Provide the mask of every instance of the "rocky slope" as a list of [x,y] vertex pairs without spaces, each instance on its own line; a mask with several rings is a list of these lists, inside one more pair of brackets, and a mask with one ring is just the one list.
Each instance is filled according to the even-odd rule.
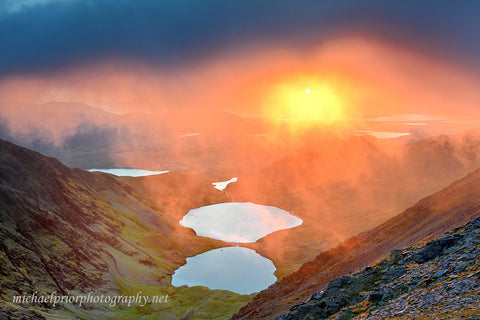
[[480,217],[422,246],[414,246],[399,250],[393,250],[389,257],[356,273],[337,278],[330,282],[325,291],[313,294],[309,301],[304,304],[293,307],[288,313],[277,319],[281,320],[310,319],[466,319],[480,319],[480,314]]
[[312,261],[304,264],[300,269],[271,286],[257,295],[252,302],[242,308],[238,313],[234,315],[232,319],[269,319],[278,317],[288,311],[293,306],[308,300],[313,293],[325,290],[328,283],[335,278],[360,269],[373,262],[387,255],[393,249],[413,245],[420,241],[425,241],[437,237],[450,230],[480,215],[480,169],[455,182],[444,189],[420,201],[410,208],[379,226],[343,242],[340,246],[322,253]]
[[[211,291],[205,288],[175,288],[170,286],[170,276],[176,268],[185,263],[187,257],[224,245],[224,243],[210,239],[196,237],[192,231],[178,225],[178,217],[173,214],[169,206],[133,188],[145,180],[139,179],[132,181],[101,173],[93,173],[66,167],[56,160],[0,140],[0,317],[25,318],[77,317],[91,319],[122,318],[126,312],[132,317],[144,315],[161,315],[166,319],[177,319],[196,312],[207,318],[229,315],[252,298],[223,291]],[[12,302],[13,296],[37,292],[46,295],[53,292],[71,295],[93,292],[97,294],[135,294],[140,291],[153,295],[169,294],[172,298],[170,303],[141,309],[110,308],[100,304],[79,307],[71,304],[64,304],[58,309],[46,304],[16,304]],[[209,183],[198,178],[191,178],[189,192],[195,192],[201,198],[196,201],[211,202],[224,201],[223,194],[216,192]],[[176,191],[174,181],[188,182],[187,177],[170,174],[165,180],[162,176],[152,177],[148,181],[156,180],[164,195],[178,193],[189,200],[193,195]],[[230,307],[221,309],[214,307],[220,300]],[[181,206],[181,199],[177,198],[174,207]]]

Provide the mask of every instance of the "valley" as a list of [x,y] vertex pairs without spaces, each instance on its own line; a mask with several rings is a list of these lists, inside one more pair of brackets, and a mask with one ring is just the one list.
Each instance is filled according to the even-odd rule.
[[480,111],[480,1],[310,0],[258,1],[193,0],[173,1],[143,0],[0,0],[0,319],[91,320],[256,320],[479,319]]
[[[474,130],[452,136],[439,136],[401,145],[369,137],[337,138],[332,150],[332,138],[306,142],[297,150],[261,169],[238,175],[238,180],[219,191],[211,182],[222,180],[204,173],[187,173],[173,172],[137,177],[118,177],[108,174],[71,169],[52,159],[3,141],[2,146],[2,238],[5,258],[9,261],[4,277],[5,287],[2,296],[12,314],[51,315],[86,314],[92,318],[114,318],[120,314],[158,316],[175,319],[187,316],[192,319],[229,318],[250,319],[279,316],[295,304],[319,290],[333,278],[358,269],[382,257],[395,248],[427,240],[467,221],[477,214],[477,210],[461,209],[462,205],[475,206],[476,193],[474,185],[478,172],[442,190],[444,186],[479,166],[479,138]],[[211,290],[204,287],[172,286],[172,276],[188,259],[233,244],[254,250],[260,255],[272,261],[277,282],[263,292],[243,295],[223,290]],[[203,236],[197,236],[194,231],[181,225],[180,221],[193,208],[234,202],[249,202],[277,206],[304,220],[299,226],[270,233],[251,243],[225,242]],[[90,306],[90,311],[73,306],[64,305],[59,309],[20,307],[7,303],[9,295],[36,291],[55,291],[72,294],[92,291],[107,293],[169,295],[169,304],[152,305],[147,308],[105,308],[101,306]],[[396,217],[397,212],[436,191],[449,197],[433,194]],[[12,285],[22,280],[26,287],[20,291]],[[322,272],[314,276],[315,264],[321,264]],[[35,268],[25,273],[32,261],[38,261]],[[81,277],[90,274],[88,282]],[[444,204],[438,199],[450,199]],[[223,306],[214,309],[212,303]]]

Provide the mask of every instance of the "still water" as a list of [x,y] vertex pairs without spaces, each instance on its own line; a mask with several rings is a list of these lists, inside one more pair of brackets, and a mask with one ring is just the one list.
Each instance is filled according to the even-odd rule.
[[187,263],[183,266],[176,270],[172,277],[172,286],[179,286],[185,285],[190,286],[203,286],[213,289],[218,289],[227,290],[241,294],[249,294],[261,291],[276,281],[276,277],[274,276],[275,266],[269,259],[263,257],[251,249],[240,247],[224,247],[226,248],[215,249],[187,259]]
[[183,218],[180,222],[180,225],[194,229],[197,235],[208,237],[228,242],[255,242],[266,235],[275,231],[295,227],[302,224],[302,220],[292,215],[288,212],[277,207],[255,204],[248,202],[243,203],[237,202],[231,202],[205,206],[190,210]]
[[88,171],[92,172],[96,171],[101,172],[112,174],[117,176],[130,177],[135,177],[153,175],[161,174],[169,172],[170,171],[153,171],[138,169],[130,169],[114,168],[112,169],[89,169]]

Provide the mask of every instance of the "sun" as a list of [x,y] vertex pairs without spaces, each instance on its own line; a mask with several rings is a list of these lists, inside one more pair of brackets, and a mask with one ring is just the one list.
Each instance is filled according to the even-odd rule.
[[291,81],[274,84],[264,108],[269,119],[285,122],[298,123],[302,125],[317,123],[324,124],[331,124],[337,122],[346,120],[347,117],[345,113],[346,99],[335,85],[326,81],[312,80],[310,79],[305,86],[305,80],[299,81]]

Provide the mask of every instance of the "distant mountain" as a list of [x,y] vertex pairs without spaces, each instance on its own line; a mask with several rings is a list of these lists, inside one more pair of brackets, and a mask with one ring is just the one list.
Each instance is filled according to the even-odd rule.
[[113,141],[125,138],[125,133],[121,129],[119,116],[83,103],[50,102],[46,103],[11,107],[0,110],[0,138],[56,158],[73,167],[92,168],[84,165],[86,160],[99,167],[112,167],[114,163],[107,153],[111,151]]
[[[178,224],[178,211],[195,204],[202,203],[207,204],[225,201],[225,196],[212,187],[209,180],[199,176],[178,175],[174,173],[143,178],[119,178],[111,175],[68,168],[57,160],[0,140],[0,260],[0,317],[32,319],[59,317],[96,319],[133,317],[147,314],[173,318],[178,318],[198,312],[215,317],[230,315],[251,298],[224,291],[212,291],[205,288],[175,288],[170,285],[170,277],[174,270],[184,263],[186,258],[226,244],[212,239],[196,237],[194,233]],[[46,295],[55,292],[60,295],[72,295],[92,292],[96,294],[136,294],[140,292],[156,295],[169,294],[174,305],[154,305],[141,310],[123,307],[111,308],[106,305],[90,304],[81,308],[74,304],[65,303],[54,308],[47,304],[12,303],[13,296],[34,293]],[[211,304],[223,300],[228,307],[218,310]],[[158,193],[147,192],[154,184]],[[187,188],[179,188],[183,183],[188,184]]]
[[[265,147],[269,141],[262,135],[265,131],[265,124],[261,119],[243,117],[217,110],[194,111],[181,109],[154,113],[134,113],[118,115],[81,103],[50,102],[44,104],[28,105],[0,110],[0,138],[56,158],[69,166],[86,169],[97,168],[127,167],[158,170],[165,170],[214,174],[236,174],[242,171],[258,169],[278,159],[276,152],[271,152],[271,146]],[[242,162],[237,162],[240,157]]]
[[311,319],[387,319],[404,317],[410,319],[480,319],[480,217],[420,247],[414,246],[400,250],[396,249],[385,259],[358,272],[332,280],[323,292],[314,293],[308,302],[294,307],[286,314],[277,319],[282,320]]
[[308,301],[312,294],[326,289],[329,282],[335,278],[360,269],[373,262],[386,256],[392,250],[436,238],[445,232],[461,225],[480,215],[480,169],[453,183],[442,190],[418,202],[412,207],[374,228],[342,243],[337,247],[321,253],[310,262],[306,263],[293,273],[285,277],[257,295],[252,302],[243,307],[238,313],[234,315],[232,319],[274,319],[285,313],[295,305]]

